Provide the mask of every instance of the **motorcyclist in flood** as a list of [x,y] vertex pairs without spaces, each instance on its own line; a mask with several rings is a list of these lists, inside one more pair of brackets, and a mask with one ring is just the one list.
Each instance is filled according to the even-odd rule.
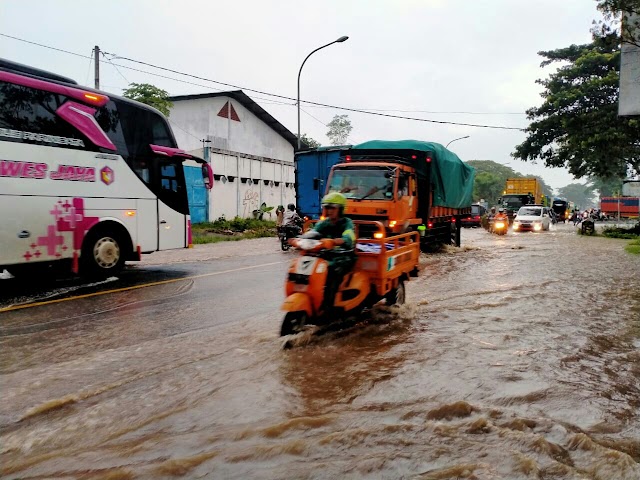
[[323,197],[322,203],[324,219],[316,224],[314,230],[326,238],[333,239],[335,246],[332,257],[329,261],[329,268],[324,297],[324,310],[331,315],[331,308],[334,302],[335,295],[344,277],[352,268],[355,263],[356,258],[354,250],[356,240],[353,222],[348,218],[344,216],[344,209],[346,205],[346,198],[341,193],[331,192]]
[[287,206],[287,211],[283,214],[282,225],[284,227],[294,227],[299,224],[302,225],[302,220],[296,211],[294,203]]

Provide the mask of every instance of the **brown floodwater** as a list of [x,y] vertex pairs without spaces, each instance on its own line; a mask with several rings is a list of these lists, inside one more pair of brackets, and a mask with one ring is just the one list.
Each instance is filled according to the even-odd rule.
[[[462,247],[423,258],[424,274],[410,283],[405,307],[376,309],[367,323],[346,331],[319,337],[303,334],[294,339],[294,348],[284,351],[277,333],[281,316],[276,307],[270,315],[250,315],[242,321],[215,328],[197,328],[207,309],[186,303],[198,290],[199,280],[159,286],[151,292],[128,292],[0,315],[0,411],[0,470],[3,478],[252,478],[575,479],[640,480],[640,258],[624,252],[625,241],[578,237],[569,226],[561,225],[547,233],[492,236],[482,230],[464,230]],[[273,287],[280,289],[284,268],[275,267]],[[193,328],[181,332],[174,324],[188,321]],[[21,321],[33,325],[20,331]]]

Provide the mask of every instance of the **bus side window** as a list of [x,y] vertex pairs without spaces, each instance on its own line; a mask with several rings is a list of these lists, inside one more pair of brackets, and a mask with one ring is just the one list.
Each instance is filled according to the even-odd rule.
[[178,182],[176,170],[175,165],[170,164],[161,166],[160,172],[161,176],[161,186],[163,190],[168,190],[174,192],[178,192]]
[[[0,128],[17,131],[10,135],[2,135],[2,141],[42,145],[53,147],[79,150],[99,151],[97,147],[72,125],[55,113],[67,100],[65,96],[29,87],[22,86],[2,81],[0,85]],[[55,138],[42,137],[47,136]]]

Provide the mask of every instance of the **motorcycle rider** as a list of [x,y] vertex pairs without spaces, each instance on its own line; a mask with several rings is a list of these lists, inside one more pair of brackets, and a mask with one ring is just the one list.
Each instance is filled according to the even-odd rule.
[[302,223],[302,219],[298,214],[295,209],[295,205],[290,203],[287,207],[287,211],[284,213],[282,221],[282,227],[294,227],[298,226]]
[[493,218],[493,222],[492,226],[495,226],[496,221],[497,222],[501,221],[504,222],[508,227],[508,217],[505,212],[504,208],[499,208],[497,213]]
[[336,293],[344,277],[352,268],[355,263],[356,257],[354,251],[356,239],[352,220],[344,216],[344,209],[347,205],[345,196],[337,192],[331,192],[324,196],[322,200],[323,214],[325,218],[316,224],[314,230],[321,234],[323,238],[333,239],[335,247],[329,260],[329,269],[324,293],[323,309],[330,316]]

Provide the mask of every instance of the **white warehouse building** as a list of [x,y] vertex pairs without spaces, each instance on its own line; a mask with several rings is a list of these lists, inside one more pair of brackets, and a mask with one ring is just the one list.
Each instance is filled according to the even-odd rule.
[[[194,223],[209,220],[213,221],[222,216],[228,219],[238,216],[248,218],[264,203],[270,208],[295,202],[294,149],[297,137],[243,92],[234,91],[170,97],[173,104],[169,118],[179,147],[210,162],[214,173],[214,185],[208,196],[205,189],[194,192],[190,184],[189,199]],[[275,219],[275,208],[271,217]],[[198,206],[199,197],[203,204]],[[197,174],[192,177],[199,178]]]

